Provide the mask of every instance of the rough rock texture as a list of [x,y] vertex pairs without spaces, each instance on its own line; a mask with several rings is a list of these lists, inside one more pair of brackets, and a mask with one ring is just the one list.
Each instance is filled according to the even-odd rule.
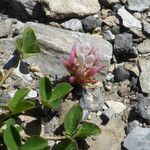
[[131,131],[125,139],[124,142],[124,144],[123,144],[126,149],[127,147],[127,150],[149,150],[150,146],[149,148],[150,144],[150,129],[148,128],[135,127],[135,128],[131,130]]
[[150,36],[150,24],[148,22],[144,21],[143,22],[142,21],[143,25],[144,32]]
[[[32,23],[28,23],[24,26],[31,26],[34,30],[36,34],[38,40],[42,49],[42,51],[40,54],[40,56],[27,58],[26,61],[32,63],[39,65],[40,69],[46,74],[50,74],[55,77],[56,73],[59,77],[65,76],[67,72],[60,62],[60,58],[63,57],[69,53],[74,42],[75,41],[76,41],[83,44],[88,47],[91,46],[95,46],[100,48],[101,52],[101,56],[102,64],[106,64],[106,66],[108,66],[110,62],[110,60],[112,56],[112,47],[110,43],[103,39],[99,36],[94,36],[86,34],[75,32],[68,31],[49,26],[44,25],[42,24]],[[0,47],[6,47],[3,49],[7,50],[11,49],[11,51],[15,50],[14,41],[12,45],[10,41],[5,40],[0,42]],[[44,63],[44,68],[43,66]]]
[[88,145],[90,146],[89,150],[100,150],[98,149],[103,150],[120,150],[121,148],[121,144],[119,144],[123,139],[125,135],[124,130],[124,123],[118,116],[117,118],[113,118],[106,126],[100,126],[101,130],[102,128],[102,133],[98,136],[97,136],[95,140],[89,139],[88,140]]
[[127,0],[128,5],[128,9],[129,9],[133,11],[137,11],[141,12],[149,8],[150,5],[150,1],[148,0]]
[[150,93],[150,73],[149,75],[150,71],[150,57],[146,58],[148,59],[140,59],[139,62],[141,70],[140,76],[139,80],[140,78],[140,84],[142,91],[146,93]]
[[141,117],[145,119],[150,123],[150,97],[145,97],[141,99],[140,100],[140,101],[137,107],[137,111]]
[[118,14],[121,18],[123,22],[123,24],[125,27],[132,28],[130,27],[136,28],[140,30],[141,30],[142,26],[139,20],[138,20],[133,16],[123,7],[122,7],[118,10]]
[[147,39],[145,40],[137,46],[138,51],[143,54],[146,53],[150,53],[150,39]]
[[100,4],[99,6],[98,0],[91,0],[93,1],[89,0],[56,0],[58,1],[50,0],[44,0],[48,5],[49,8],[48,9],[46,12],[47,14],[48,15],[53,18],[57,18],[57,19],[69,17],[74,16],[84,16],[97,13],[100,9]]
[[[88,15],[97,13],[100,9],[100,5],[97,0],[56,0],[58,1],[50,0],[15,0],[15,3],[14,1],[6,0],[2,0],[0,3],[1,9],[4,9],[4,11],[8,11],[9,16],[13,17],[17,17],[19,20],[23,20],[40,19],[41,22],[43,18],[50,17],[56,19],[60,19],[69,17],[80,16],[86,16]],[[7,5],[8,7],[8,8],[6,7]]]

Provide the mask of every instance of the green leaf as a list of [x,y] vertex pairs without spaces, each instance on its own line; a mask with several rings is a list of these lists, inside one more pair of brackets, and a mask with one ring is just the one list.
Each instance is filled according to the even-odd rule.
[[51,102],[56,100],[59,99],[60,99],[68,94],[73,88],[69,83],[64,83],[66,82],[62,83],[61,83],[55,86],[52,92],[50,99]]
[[49,101],[49,105],[50,105],[52,109],[55,109],[59,107],[62,102],[62,99],[57,99],[57,100],[50,102]]
[[23,146],[23,150],[41,150],[47,147],[48,147],[48,142],[44,139],[38,136],[33,136],[31,137],[27,140]]
[[4,124],[9,125],[13,125],[11,126],[15,125],[15,119],[11,118],[10,118],[4,122],[6,123]]
[[75,105],[71,107],[66,116],[65,115],[64,126],[65,130],[68,135],[72,135],[78,126],[80,121],[82,118],[83,112],[82,108],[78,105]]
[[30,101],[24,100],[25,96],[28,94],[29,90],[30,89],[24,88],[20,89],[15,93],[15,94],[13,98],[9,100],[8,105],[9,109],[14,113],[19,113],[23,111],[25,111],[34,107],[35,107],[35,104],[34,103]]
[[21,140],[20,135],[18,131],[15,127],[10,125],[10,126],[7,127],[4,131],[4,136],[3,134],[4,138],[4,142],[9,150],[20,150],[21,148]]
[[41,99],[41,101],[49,101],[51,94],[52,90],[52,86],[50,80],[48,79],[50,78],[44,77],[40,79],[39,84],[39,91]]
[[68,139],[64,140],[61,142],[57,144],[59,145],[56,145],[55,149],[58,150],[78,150],[78,147],[76,142],[74,141],[72,141]]
[[92,123],[86,123],[88,122],[81,124],[80,123],[78,130],[77,128],[77,132],[75,133],[74,137],[83,138],[94,135],[100,134],[101,132],[100,128],[96,125]]
[[35,108],[35,103],[33,102],[24,100],[24,101],[19,103],[13,111],[15,113],[19,113],[30,109]]
[[33,54],[41,52],[40,51],[40,49],[38,44],[36,38],[34,31],[33,32],[32,28],[28,27],[24,30],[23,35],[23,37],[16,40],[16,47],[19,52],[20,52],[23,57],[27,57]]

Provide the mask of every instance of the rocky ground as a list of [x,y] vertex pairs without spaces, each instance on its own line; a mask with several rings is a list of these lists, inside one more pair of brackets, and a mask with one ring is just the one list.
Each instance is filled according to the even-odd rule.
[[[102,130],[102,134],[97,137],[87,138],[85,142],[81,144],[81,149],[98,150],[150,150],[150,71],[150,0],[59,0],[55,1],[51,0],[0,0],[0,70],[4,72],[11,67],[18,58],[15,52],[15,41],[22,33],[23,29],[28,26],[32,27],[35,32],[42,51],[39,55],[25,59],[14,71],[11,77],[7,79],[0,90],[1,105],[4,105],[9,98],[13,96],[16,90],[21,87],[29,87],[31,90],[28,96],[37,99],[38,97],[38,87],[37,85],[39,77],[46,75],[50,76],[52,80],[59,79],[68,74],[60,62],[60,57],[64,57],[68,55],[74,41],[90,47],[95,46],[101,48],[101,56],[102,64],[106,65],[101,74],[97,77],[98,81],[95,85],[87,86],[84,91],[78,90],[78,97],[73,100],[71,93],[66,99],[60,109],[56,113],[43,112],[39,110],[30,113],[33,115],[25,114],[20,117],[21,123],[28,135],[37,134],[49,136],[53,136],[56,128],[60,126],[68,109],[78,101],[84,110],[84,117],[100,126]],[[50,141],[49,144],[54,145],[55,141]]]

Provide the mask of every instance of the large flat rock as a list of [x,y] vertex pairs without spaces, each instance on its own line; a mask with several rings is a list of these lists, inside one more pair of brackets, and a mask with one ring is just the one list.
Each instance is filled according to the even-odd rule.
[[141,68],[140,79],[139,77],[140,80],[140,84],[142,91],[146,93],[150,93],[150,57],[147,58],[143,59],[141,59],[139,60],[140,70]]
[[0,3],[0,9],[4,10],[10,15],[8,16],[14,17],[20,20],[27,21],[34,19],[38,20],[41,22],[45,21],[50,18],[55,19],[59,19],[75,17],[81,17],[89,15],[96,14],[100,9],[100,5],[98,1],[99,0],[1,0]]
[[99,0],[44,0],[48,5],[49,9],[46,12],[50,17],[55,18],[57,19],[62,18],[77,16],[84,16],[97,13],[100,9],[100,5],[98,1]]
[[[85,34],[77,32],[69,31],[62,29],[57,28],[42,24],[32,23],[29,22],[24,25],[24,28],[28,26],[32,27],[35,32],[36,35],[42,51],[40,54],[24,59],[24,61],[25,61],[31,64],[31,63],[39,65],[39,66],[41,70],[44,74],[50,74],[53,76],[58,75],[58,77],[61,77],[69,73],[67,71],[65,68],[61,63],[60,58],[63,57],[67,57],[71,49],[74,42],[74,41],[78,41],[79,46],[83,45],[91,48],[94,46],[99,48],[100,49],[101,57],[102,64],[106,65],[105,69],[102,71],[105,72],[110,63],[110,60],[112,56],[112,45],[108,42],[97,35],[96,36],[88,34]],[[0,51],[2,51],[8,55],[7,60],[9,57],[15,49],[15,41],[17,37],[13,39],[0,39]],[[103,78],[103,75],[98,76]]]
[[30,22],[25,25],[25,27],[29,26],[32,27],[36,34],[38,40],[42,49],[42,52],[38,58],[36,57],[32,57],[27,59],[27,61],[31,63],[35,63],[39,65],[43,72],[47,74],[48,73],[53,75],[57,74],[59,76],[63,76],[66,72],[66,71],[60,62],[60,58],[63,57],[69,53],[74,42],[77,41],[78,43],[91,48],[94,46],[99,48],[100,49],[102,64],[105,64],[106,66],[104,70],[105,70],[110,63],[110,60],[112,56],[112,45],[108,42],[97,35],[84,34],[82,33],[69,31],[62,29],[57,28],[41,24],[33,23]]

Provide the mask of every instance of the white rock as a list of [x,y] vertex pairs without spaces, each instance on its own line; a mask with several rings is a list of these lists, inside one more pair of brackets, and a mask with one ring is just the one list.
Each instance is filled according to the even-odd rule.
[[126,109],[126,107],[123,103],[114,101],[107,101],[105,102],[106,104],[109,108],[113,108],[113,110],[114,110],[116,114],[120,114],[122,112]]
[[38,94],[37,95],[37,91],[31,89],[28,94],[27,96],[30,98],[36,98]]
[[82,29],[82,24],[79,19],[72,19],[70,20],[65,22],[61,24],[62,27],[66,29],[72,30],[73,31],[81,31]]
[[141,22],[138,20],[125,9],[124,6],[122,7],[118,10],[118,15],[122,18],[123,24],[124,26],[129,28],[133,27],[138,29],[141,30],[142,28]]
[[46,10],[47,15],[53,18],[57,18],[57,19],[69,17],[78,16],[86,16],[92,14],[96,14],[100,9],[100,5],[98,1],[99,0],[91,0],[93,1],[89,0],[44,0],[44,2],[48,4],[49,9]]

